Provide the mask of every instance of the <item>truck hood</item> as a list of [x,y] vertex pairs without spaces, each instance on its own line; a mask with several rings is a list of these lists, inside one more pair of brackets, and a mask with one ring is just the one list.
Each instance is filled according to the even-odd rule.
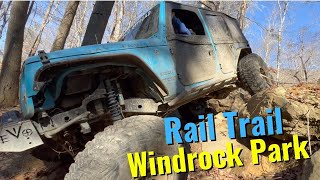
[[[91,45],[74,48],[56,51],[55,52],[47,53],[48,59],[51,60],[57,59],[61,59],[74,56],[91,55],[92,53],[92,55],[103,52],[108,52],[120,50],[129,49],[140,48],[157,46],[161,45],[165,45],[165,42],[160,40],[160,39],[155,38],[151,38],[149,39],[145,39],[128,41],[124,41],[113,43],[99,44],[95,45]],[[40,60],[39,56],[35,56],[28,58],[25,62],[25,64],[31,64],[29,63],[39,62]]]

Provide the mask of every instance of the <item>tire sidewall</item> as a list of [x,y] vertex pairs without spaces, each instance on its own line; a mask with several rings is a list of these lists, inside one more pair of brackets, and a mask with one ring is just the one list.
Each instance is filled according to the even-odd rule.
[[[252,95],[264,90],[267,89],[273,85],[274,81],[269,69],[267,65],[263,60],[261,57],[256,54],[252,53],[245,56],[239,60],[238,67],[238,78],[242,86],[252,94]],[[264,73],[264,74],[267,78],[262,77],[261,74],[261,69]]]
[[[162,118],[154,116],[131,116],[133,117],[126,118],[117,122],[111,127],[107,127],[104,131],[97,134],[93,141],[87,143],[86,148],[76,156],[75,161],[70,167],[69,173],[67,174],[65,179],[102,179],[121,180],[132,179],[131,173],[128,162],[127,154],[136,152],[140,153],[144,151],[154,151],[155,156],[162,156],[167,155],[171,157],[176,154],[178,154],[178,147],[185,147],[185,153],[191,152],[188,144],[179,144],[167,145],[165,139],[164,123]],[[173,173],[170,175],[173,180],[182,180],[187,178],[187,173]],[[80,177],[77,173],[81,173]]]

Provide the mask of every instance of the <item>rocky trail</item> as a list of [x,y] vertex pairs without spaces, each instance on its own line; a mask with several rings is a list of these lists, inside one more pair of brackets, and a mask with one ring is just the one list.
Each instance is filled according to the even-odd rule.
[[0,160],[1,164],[0,169],[0,179],[7,179],[26,180],[37,179],[42,180],[46,180],[63,179],[64,175],[67,173],[69,165],[68,163],[56,162],[48,162],[40,160],[36,158],[31,155],[31,151],[28,151],[20,153],[0,153]]
[[[197,152],[206,151],[211,152],[220,149],[224,149],[227,141],[233,143],[235,147],[239,147],[243,148],[242,156],[244,159],[244,167],[228,168],[219,170],[215,168],[209,171],[200,171],[198,167],[196,171],[189,174],[189,180],[208,179],[300,179],[315,178],[320,176],[320,151],[318,151],[320,145],[319,141],[320,133],[320,85],[300,85],[292,87],[277,87],[257,94],[251,97],[245,90],[232,88],[213,93],[205,103],[215,114],[217,141],[213,142],[191,144],[192,151]],[[289,141],[295,133],[302,139],[311,142],[307,152],[312,152],[312,158],[308,160],[291,160],[287,162],[270,163],[267,156],[260,156],[261,161],[260,165],[252,165],[250,149],[248,147],[249,137],[241,140],[237,139],[230,140],[227,136],[227,126],[226,121],[221,112],[230,111],[239,111],[239,117],[253,117],[259,115],[264,116],[266,108],[276,107],[275,106],[282,108],[283,127],[284,135],[266,139],[271,143],[281,143]],[[48,162],[40,160],[32,156],[30,151],[19,153],[0,153],[0,179],[62,179],[67,172],[70,163],[62,162]],[[1,111],[7,111],[7,109]]]

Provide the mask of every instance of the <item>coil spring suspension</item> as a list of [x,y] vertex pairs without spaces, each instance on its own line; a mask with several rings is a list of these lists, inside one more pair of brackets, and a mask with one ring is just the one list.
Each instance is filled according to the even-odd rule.
[[105,83],[107,94],[107,106],[109,110],[111,115],[111,119],[114,121],[120,120],[122,119],[122,115],[120,106],[118,101],[117,100],[117,95],[115,91],[113,89],[110,80],[106,80]]

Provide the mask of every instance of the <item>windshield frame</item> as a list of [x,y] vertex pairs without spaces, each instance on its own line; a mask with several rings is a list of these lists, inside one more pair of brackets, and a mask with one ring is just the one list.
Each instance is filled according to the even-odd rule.
[[[120,41],[127,41],[145,39],[153,38],[157,37],[160,38],[162,37],[161,32],[163,32],[163,27],[161,24],[163,23],[161,15],[162,16],[165,13],[162,13],[164,4],[162,3],[160,3],[156,5],[148,11],[136,21],[134,25],[129,28],[122,36],[120,39]],[[148,37],[144,38],[130,38],[126,39],[133,31],[137,31],[139,30],[141,25],[144,21],[147,18],[151,15],[154,10],[155,12],[158,7],[158,18],[157,31]],[[135,33],[135,37],[136,35],[138,33]],[[137,29],[135,28],[140,27]]]

